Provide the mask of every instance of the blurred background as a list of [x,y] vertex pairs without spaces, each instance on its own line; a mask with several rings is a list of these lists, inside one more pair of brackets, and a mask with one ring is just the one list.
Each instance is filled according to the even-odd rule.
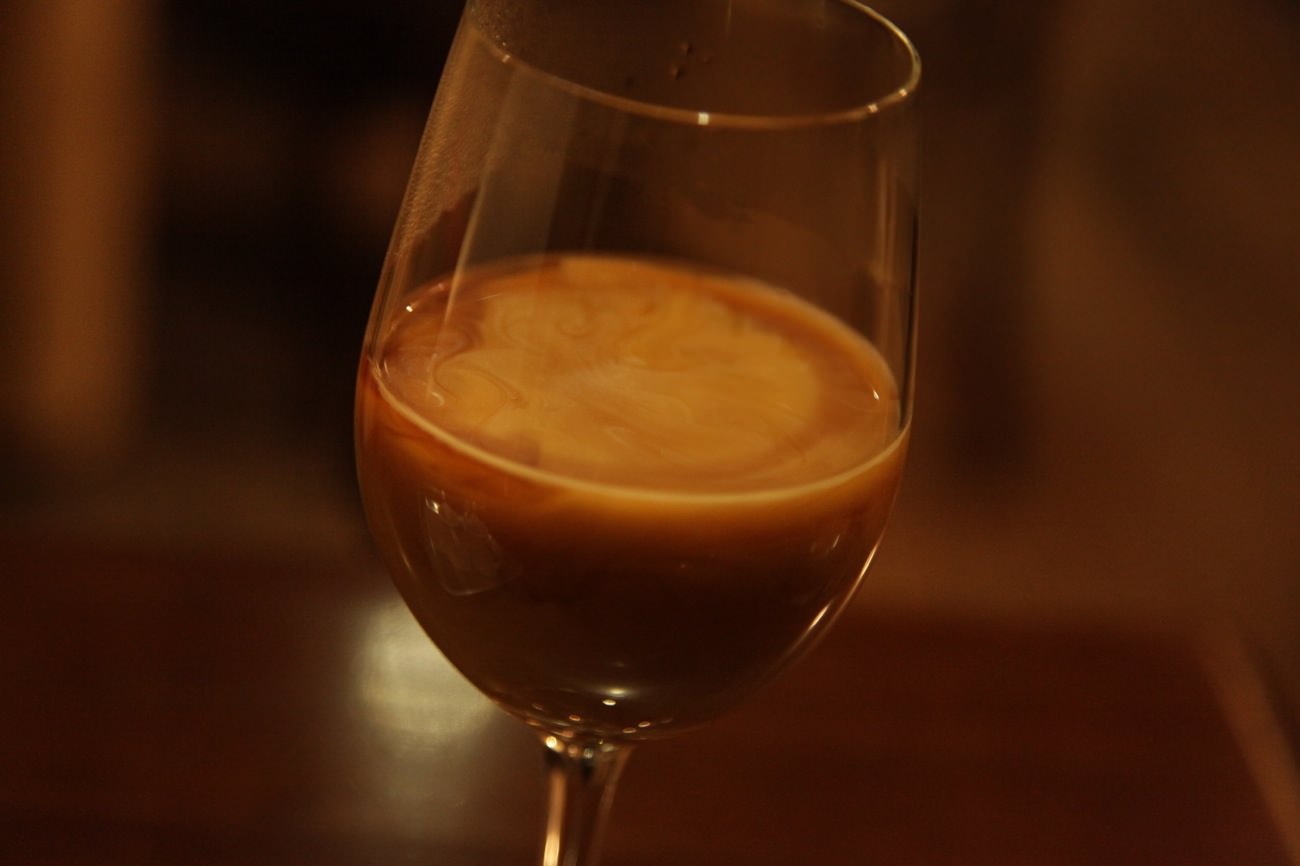
[[[860,604],[1032,623],[1083,622],[1218,634],[1245,645],[1293,732],[1300,730],[1300,116],[1300,3],[1281,0],[894,0],[877,4],[916,39],[926,65],[921,355],[914,450],[899,511]],[[10,533],[113,544],[347,560],[367,556],[351,464],[351,396],[360,338],[396,208],[460,8],[452,1],[10,0],[0,7],[0,503]]]

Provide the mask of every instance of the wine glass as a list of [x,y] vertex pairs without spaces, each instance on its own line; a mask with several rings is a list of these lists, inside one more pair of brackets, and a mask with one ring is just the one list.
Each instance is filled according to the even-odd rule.
[[705,722],[737,703],[808,646],[846,604],[874,553],[899,483],[911,418],[914,294],[917,54],[896,27],[853,0],[469,0],[446,65],[385,262],[365,341],[357,392],[357,465],[370,530],[402,596],[432,641],[479,690],[540,732],[551,792],[542,853],[545,866],[591,866],[596,860],[605,810],[631,746]]

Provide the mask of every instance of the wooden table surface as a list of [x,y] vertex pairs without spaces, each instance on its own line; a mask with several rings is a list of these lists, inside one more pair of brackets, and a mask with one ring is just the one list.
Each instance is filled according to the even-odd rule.
[[[0,548],[0,862],[7,864],[532,864],[541,829],[541,764],[534,736],[477,695],[430,648],[373,562],[319,563],[186,556],[10,538]],[[1063,628],[1019,628],[873,612],[859,605],[815,651],[742,709],[713,727],[637,749],[621,784],[606,848],[606,866],[666,864],[857,864],[1286,866],[1295,862],[1294,774],[1261,744],[1242,738],[1198,644],[1177,637]]]

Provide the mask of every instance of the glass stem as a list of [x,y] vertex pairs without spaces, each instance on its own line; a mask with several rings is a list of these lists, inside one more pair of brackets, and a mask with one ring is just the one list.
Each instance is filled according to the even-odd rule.
[[594,866],[598,862],[606,817],[619,776],[631,750],[629,745],[598,741],[568,741],[552,735],[544,735],[543,740],[548,790],[548,798],[542,866]]

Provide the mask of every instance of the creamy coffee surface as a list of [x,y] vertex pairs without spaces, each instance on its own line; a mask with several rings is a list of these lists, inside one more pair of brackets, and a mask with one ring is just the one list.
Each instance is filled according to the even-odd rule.
[[377,359],[380,382],[405,415],[431,432],[514,464],[577,480],[636,488],[693,492],[738,492],[799,486],[854,469],[878,456],[898,434],[898,396],[892,377],[875,349],[857,333],[793,295],[755,282],[638,258],[556,257],[472,273],[458,282],[441,283],[410,305],[384,340]]

